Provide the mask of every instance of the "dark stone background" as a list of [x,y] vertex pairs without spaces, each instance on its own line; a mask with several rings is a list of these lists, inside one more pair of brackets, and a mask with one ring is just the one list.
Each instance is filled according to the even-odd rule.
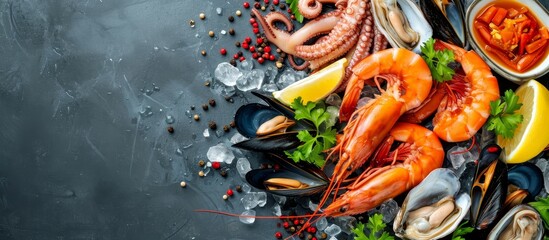
[[[208,148],[231,137],[235,131],[220,137],[214,135],[206,139],[201,135],[210,120],[216,120],[219,125],[228,124],[237,107],[248,101],[249,95],[235,98],[235,103],[229,103],[202,85],[206,76],[212,73],[219,62],[228,60],[237,50],[233,43],[251,34],[248,10],[232,24],[226,18],[241,8],[242,0],[50,0],[0,0],[0,239],[263,239],[274,235],[276,221],[258,221],[253,225],[244,225],[236,218],[192,212],[196,209],[215,209],[237,213],[243,212],[237,196],[226,202],[220,199],[227,188],[243,182],[232,167],[227,180],[212,172],[202,180],[198,176],[197,159],[204,159]],[[194,104],[203,118],[196,123],[184,114]],[[165,119],[167,114],[175,117],[175,135],[167,134]],[[218,106],[204,113],[199,107],[211,97],[217,100]],[[237,36],[221,35],[218,31],[231,27],[236,28]],[[229,49],[229,56],[222,59],[218,53],[220,46]],[[153,116],[143,116],[138,112],[150,105]],[[271,215],[270,204],[258,211],[258,215]],[[153,90],[154,85],[160,88],[149,96],[140,90]],[[219,39],[208,38],[208,30],[215,31]],[[185,189],[178,187],[182,179],[190,185]],[[202,21],[197,17],[200,12],[206,13],[207,19]],[[215,7],[223,7],[222,17],[216,14]],[[197,22],[193,29],[187,22],[192,18]],[[260,163],[251,156],[252,168]],[[200,54],[201,48],[209,52],[206,58]],[[175,153],[180,147],[184,154]]]

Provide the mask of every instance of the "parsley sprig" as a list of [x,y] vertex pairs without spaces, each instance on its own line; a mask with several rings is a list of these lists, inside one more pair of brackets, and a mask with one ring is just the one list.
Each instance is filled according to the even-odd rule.
[[465,238],[461,237],[472,232],[474,229],[473,227],[465,226],[468,222],[466,221],[464,222],[458,226],[458,228],[453,232],[452,236],[452,240],[465,240]]
[[435,41],[432,37],[420,47],[422,53],[422,57],[426,62],[431,72],[433,79],[438,82],[442,82],[446,81],[451,80],[455,72],[448,64],[454,62],[454,55],[453,51],[446,49],[440,51],[434,49],[434,45]]
[[549,197],[545,197],[547,198],[537,198],[535,202],[530,202],[529,205],[536,209],[540,214],[540,215],[544,222],[544,226],[547,231],[549,231]]
[[512,138],[515,130],[518,126],[523,120],[523,116],[520,114],[514,112],[520,109],[523,103],[519,103],[519,97],[511,90],[507,90],[504,94],[503,99],[498,99],[494,101],[490,102],[490,113],[491,115],[488,121],[488,130],[494,130],[497,135],[500,135],[504,138]]
[[[386,225],[383,221],[383,214],[377,213],[372,216],[370,216],[367,224],[365,225],[361,222],[358,223],[356,227],[352,230],[355,235],[354,240],[394,240],[394,237],[389,235],[389,233],[385,232],[384,229]],[[369,231],[369,235],[366,235],[365,230],[365,226]]]
[[296,20],[300,23],[302,23],[304,19],[304,18],[299,11],[298,6],[298,4],[299,0],[286,0],[286,2],[289,6],[289,7],[294,15]]
[[306,119],[311,121],[316,127],[316,131],[314,137],[308,130],[303,130],[299,131],[297,137],[303,144],[297,147],[293,152],[285,151],[285,154],[296,162],[305,161],[320,167],[324,165],[325,159],[322,153],[325,150],[330,148],[335,144],[336,138],[336,131],[329,122],[330,115],[322,104],[318,104],[313,102],[308,102],[305,106],[300,96],[291,103],[291,108],[295,109],[295,119],[297,120]]

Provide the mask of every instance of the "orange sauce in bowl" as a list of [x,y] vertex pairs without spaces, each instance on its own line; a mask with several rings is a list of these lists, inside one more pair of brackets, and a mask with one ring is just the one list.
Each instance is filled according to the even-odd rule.
[[527,6],[517,1],[507,1],[498,1],[484,7],[475,17],[472,31],[473,35],[479,46],[495,63],[506,68],[516,72],[525,72],[539,65],[549,55],[549,29],[534,14]]

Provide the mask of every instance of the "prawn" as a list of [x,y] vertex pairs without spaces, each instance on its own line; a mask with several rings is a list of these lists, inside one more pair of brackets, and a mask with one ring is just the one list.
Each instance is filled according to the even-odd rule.
[[496,100],[500,97],[499,88],[497,80],[492,74],[488,65],[482,60],[478,54],[473,51],[469,51],[443,41],[437,40],[435,44],[435,49],[449,49],[454,52],[455,60],[461,64],[461,68],[457,70],[452,80],[447,82],[439,83],[432,98],[426,101],[425,107],[413,110],[403,116],[400,120],[414,122],[420,122],[436,110],[436,113],[433,119],[434,132],[443,140],[450,142],[456,142],[468,140],[484,125],[488,118],[490,113],[490,102]]
[[[438,137],[431,131],[419,125],[411,123],[397,122],[390,131],[386,142],[379,148],[380,150],[372,162],[376,163],[368,167],[351,185],[347,187],[347,191],[326,207],[322,213],[324,215],[334,217],[359,214],[367,211],[379,205],[388,199],[393,198],[412,188],[418,184],[433,170],[441,167],[444,159],[444,151]],[[394,141],[403,142],[394,149],[390,151],[390,147]],[[386,166],[379,167],[378,164]]]
[[[323,205],[334,188],[338,189],[342,182],[353,172],[366,163],[368,159],[382,141],[401,115],[408,110],[418,106],[427,96],[432,86],[432,78],[428,66],[419,55],[406,49],[392,48],[375,53],[360,61],[353,69],[353,73],[347,86],[340,110],[340,121],[346,121],[350,120],[345,128],[338,144],[334,147],[328,157],[339,154],[339,160],[336,165],[329,185],[325,194],[319,204],[319,208]],[[354,111],[364,83],[372,79],[380,87],[379,80],[387,80],[387,88],[378,96],[367,104]]]

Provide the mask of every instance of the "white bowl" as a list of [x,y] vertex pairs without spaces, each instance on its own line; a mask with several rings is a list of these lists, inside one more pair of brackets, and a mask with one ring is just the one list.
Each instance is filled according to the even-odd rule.
[[[518,72],[494,61],[491,58],[484,49],[479,46],[473,33],[473,29],[474,19],[477,14],[488,5],[490,5],[501,0],[476,0],[471,3],[466,12],[466,26],[469,37],[469,42],[474,49],[488,64],[492,69],[502,76],[513,82],[520,84],[531,79],[537,78],[549,72],[549,58],[546,54],[546,58],[539,61],[543,61],[535,67],[525,72]],[[519,3],[528,7],[540,21],[540,24],[549,27],[549,13],[537,0],[520,0]]]

